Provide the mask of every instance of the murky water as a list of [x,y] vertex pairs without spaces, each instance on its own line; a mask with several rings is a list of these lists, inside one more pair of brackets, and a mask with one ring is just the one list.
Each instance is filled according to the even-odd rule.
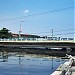
[[61,64],[65,62],[66,61],[59,58],[56,58],[56,59],[52,57],[41,55],[26,54],[24,53],[5,53],[7,52],[4,53],[0,52],[0,75],[49,75],[54,71],[55,71],[56,68]]

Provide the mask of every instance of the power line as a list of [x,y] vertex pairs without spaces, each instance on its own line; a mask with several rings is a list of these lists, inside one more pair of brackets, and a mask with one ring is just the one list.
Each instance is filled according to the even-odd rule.
[[63,8],[50,11],[43,12],[39,13],[32,14],[30,15],[17,17],[13,18],[0,20],[0,22],[2,22],[12,20],[19,19],[27,17],[37,16],[40,15],[53,13],[63,11],[71,9],[75,8],[73,7],[75,6],[70,6],[72,7]]
[[53,31],[56,32],[67,31],[75,30],[73,29],[75,28],[71,29],[61,30]]
[[[75,32],[70,32],[70,33],[58,34],[54,34],[54,36],[56,36],[67,35],[73,34],[74,36]],[[51,35],[44,35],[47,36],[53,36]]]
[[50,35],[41,35],[44,36],[50,36],[54,35],[52,36],[61,35],[66,35],[75,34],[75,32],[73,32],[61,33],[55,34],[53,30],[53,34],[52,35],[52,30]]
[[58,35],[66,35],[71,34],[75,34],[75,32],[69,32],[71,33],[60,34],[56,34],[53,36]]
[[[57,32],[61,32],[64,31],[62,32],[71,31],[75,29],[66,29],[64,30],[60,30],[56,31],[58,30],[53,30],[54,34]],[[51,33],[52,31],[52,30],[47,32],[43,32],[33,33],[30,34],[38,34],[47,33]]]

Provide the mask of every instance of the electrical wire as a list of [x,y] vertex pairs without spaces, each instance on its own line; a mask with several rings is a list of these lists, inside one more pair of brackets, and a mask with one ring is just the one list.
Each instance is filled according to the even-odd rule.
[[64,8],[52,10],[53,11],[49,11],[38,13],[32,14],[30,15],[17,17],[13,18],[0,20],[0,22],[8,21],[12,20],[21,19],[26,17],[39,16],[40,15],[53,13],[63,11],[67,10],[72,9],[75,7],[73,6],[65,8]]
[[[64,30],[57,30],[59,31],[55,30],[52,32],[56,33],[57,32],[62,32],[63,31],[64,32],[69,31],[73,31],[75,29],[66,29]],[[44,32],[32,33],[30,34],[38,34],[47,33],[51,33],[52,31],[51,29],[50,31],[46,32]]]

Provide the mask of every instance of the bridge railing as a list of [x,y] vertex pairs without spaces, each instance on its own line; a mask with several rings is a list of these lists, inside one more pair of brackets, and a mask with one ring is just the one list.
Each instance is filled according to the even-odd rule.
[[59,40],[57,39],[53,39],[41,38],[14,38],[2,39],[0,37],[0,41],[75,41],[73,39],[61,40],[63,39]]

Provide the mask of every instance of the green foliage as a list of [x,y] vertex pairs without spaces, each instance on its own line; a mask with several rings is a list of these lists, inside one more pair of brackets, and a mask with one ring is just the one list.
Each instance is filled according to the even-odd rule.
[[0,30],[0,38],[4,39],[5,38],[11,38],[12,36],[11,32],[9,32],[9,30],[5,28],[4,28]]

